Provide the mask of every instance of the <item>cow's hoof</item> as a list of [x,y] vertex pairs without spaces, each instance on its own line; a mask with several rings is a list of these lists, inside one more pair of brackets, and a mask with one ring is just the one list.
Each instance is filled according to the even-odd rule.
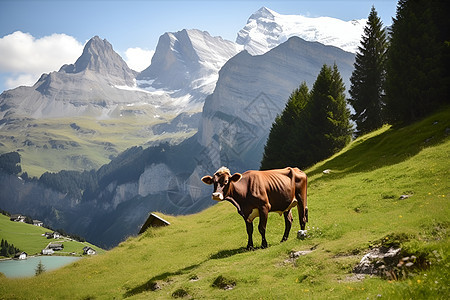
[[302,240],[306,238],[307,234],[307,231],[305,230],[299,230],[297,233],[297,237],[298,239],[302,239]]
[[246,248],[247,251],[253,251],[254,249],[253,245],[248,245]]
[[280,242],[282,243],[288,240],[288,238],[287,237],[283,237],[281,241]]
[[261,246],[262,249],[264,249],[268,248],[268,246],[267,242],[263,242]]

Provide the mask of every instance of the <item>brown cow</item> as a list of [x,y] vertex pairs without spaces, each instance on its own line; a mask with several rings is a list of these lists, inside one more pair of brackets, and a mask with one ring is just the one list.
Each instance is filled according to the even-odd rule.
[[214,191],[212,195],[212,199],[218,201],[226,200],[232,203],[236,207],[238,212],[245,219],[248,238],[247,249],[253,249],[253,243],[252,235],[253,231],[253,221],[256,217],[260,217],[258,229],[262,237],[262,242],[261,247],[266,249],[267,245],[265,235],[267,220],[269,212],[277,212],[284,215],[285,223],[285,231],[281,242],[286,241],[288,238],[293,219],[291,211],[293,207],[297,206],[299,213],[299,219],[301,228],[303,231],[308,220],[307,195],[307,178],[306,174],[297,168],[290,168],[262,171],[249,170],[242,174],[239,173],[231,174],[228,168],[222,167],[212,176],[205,176],[201,179],[204,183],[209,185],[214,184]]

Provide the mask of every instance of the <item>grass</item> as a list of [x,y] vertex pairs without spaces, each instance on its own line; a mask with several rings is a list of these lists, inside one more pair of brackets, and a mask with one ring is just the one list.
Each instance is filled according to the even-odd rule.
[[[61,170],[87,170],[96,169],[109,162],[111,157],[115,156],[132,146],[141,145],[147,145],[165,140],[180,141],[192,135],[195,132],[181,133],[167,133],[160,135],[154,135],[150,127],[163,121],[159,119],[153,119],[146,117],[135,117],[128,116],[115,119],[100,120],[93,118],[85,117],[45,119],[29,119],[12,121],[0,127],[0,153],[19,151],[22,160],[21,164],[23,171],[29,175],[38,177],[46,171],[57,172]],[[166,116],[169,120],[174,116]]]
[[14,244],[14,246],[22,251],[24,251],[29,255],[38,255],[50,242],[55,243],[63,243],[65,250],[55,253],[61,255],[67,255],[71,253],[76,253],[76,255],[82,255],[84,246],[89,246],[97,250],[97,253],[101,254],[106,251],[87,242],[82,243],[65,238],[55,239],[48,239],[44,236],[41,235],[47,232],[51,232],[51,230],[46,228],[19,222],[12,222],[7,216],[0,214],[0,239],[8,240],[8,244]]
[[[402,128],[385,127],[358,139],[340,153],[306,171],[309,176],[308,202],[309,210],[308,237],[302,241],[295,237],[295,231],[299,229],[297,211],[293,210],[295,223],[288,242],[279,243],[284,232],[284,220],[276,214],[270,214],[267,229],[268,248],[245,252],[246,235],[244,222],[233,206],[226,202],[220,203],[198,214],[178,217],[161,215],[172,224],[163,228],[151,228],[139,236],[131,237],[103,255],[84,259],[58,270],[45,273],[37,278],[15,279],[0,278],[0,298],[31,299],[167,299],[179,297],[201,299],[290,299],[304,297],[312,299],[447,299],[450,294],[449,228],[450,220],[449,194],[450,142],[447,131],[450,126],[450,109],[446,109],[418,123]],[[417,269],[397,281],[368,276],[362,280],[355,279],[351,271],[369,248],[381,244],[399,244],[405,253],[425,258],[431,265],[427,268]],[[311,250],[308,254],[292,260],[289,253],[301,250]],[[255,229],[254,238],[256,247],[260,244],[260,236]],[[322,174],[323,169],[331,169],[331,174]],[[401,200],[400,195],[411,195]]]

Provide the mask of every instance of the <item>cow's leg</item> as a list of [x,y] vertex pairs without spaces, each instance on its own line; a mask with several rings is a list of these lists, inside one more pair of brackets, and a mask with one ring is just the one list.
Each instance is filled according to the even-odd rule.
[[259,224],[258,228],[262,238],[261,248],[267,248],[268,245],[265,236],[266,228],[268,216],[268,211],[270,210],[266,207],[264,207],[260,209],[259,214]]
[[299,219],[301,230],[305,230],[306,222],[308,222],[308,218],[307,195],[307,177],[305,173],[301,172],[296,175],[298,176],[296,182],[295,193],[295,197],[298,201],[297,206],[299,214]]
[[246,228],[248,236],[248,239],[247,250],[252,250],[253,248],[253,241],[252,237],[253,233],[253,223],[246,220],[245,222],[246,224]]
[[290,230],[292,225],[293,220],[293,216],[292,215],[291,210],[287,211],[286,211],[282,214],[284,214],[285,226],[285,231],[283,237],[281,241],[282,242],[286,241],[288,239]]
[[305,230],[307,219],[308,221],[308,207],[304,208],[303,205],[302,201],[299,201],[297,205],[299,215],[299,219],[301,230]]

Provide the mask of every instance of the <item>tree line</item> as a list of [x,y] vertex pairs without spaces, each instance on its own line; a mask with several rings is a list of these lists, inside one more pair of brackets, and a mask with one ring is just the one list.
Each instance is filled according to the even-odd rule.
[[12,244],[8,244],[7,240],[2,239],[1,242],[0,247],[1,245],[0,252],[0,256],[7,257],[14,257],[16,253],[22,252],[21,251],[21,250],[17,248]]
[[[307,86],[304,82],[292,93],[283,112],[274,120],[264,151],[260,169],[280,168],[289,165],[305,168],[341,150],[351,139],[353,135],[358,136],[374,130],[387,123],[398,125],[406,124],[419,120],[449,103],[450,78],[449,74],[450,48],[449,31],[450,25],[449,10],[449,2],[436,0],[399,0],[397,10],[391,30],[385,29],[373,5],[355,58],[354,70],[350,79],[349,99],[345,99],[345,89],[336,66],[323,66],[311,90]],[[352,115],[347,108],[347,103],[353,107]],[[351,126],[350,119],[355,123],[356,129]]]

